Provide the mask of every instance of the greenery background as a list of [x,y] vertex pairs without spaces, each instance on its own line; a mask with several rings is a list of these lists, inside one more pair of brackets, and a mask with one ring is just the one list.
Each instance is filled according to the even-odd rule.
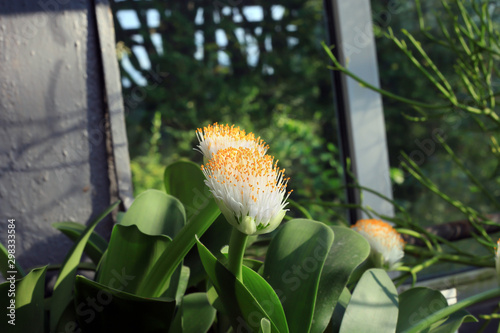
[[[263,138],[270,146],[269,154],[274,155],[291,179],[288,187],[294,189],[293,200],[306,202],[317,200],[340,203],[342,195],[340,158],[336,143],[335,120],[330,71],[325,68],[329,60],[319,44],[326,37],[323,25],[322,1],[276,1],[272,3],[261,1],[252,2],[253,10],[260,8],[263,15],[246,14],[243,1],[231,7],[215,1],[175,2],[155,1],[142,2],[128,1],[114,3],[116,33],[122,65],[129,61],[145,82],[122,66],[123,90],[127,115],[127,124],[135,190],[137,194],[148,188],[161,188],[164,166],[180,158],[186,158],[201,163],[201,155],[193,150],[197,142],[194,134],[196,129],[214,122],[234,124]],[[120,23],[120,11],[133,9],[141,23],[139,29],[123,29]],[[334,211],[315,205],[308,205],[314,218],[333,222]],[[151,9],[160,16],[160,24],[153,28],[147,24]],[[150,66],[141,65],[140,49],[149,57]],[[216,35],[226,36],[217,40]]]
[[[269,152],[275,156],[291,178],[289,187],[294,189],[293,199],[306,207],[314,218],[331,224],[344,219],[341,163],[338,149],[332,88],[327,58],[319,44],[326,39],[322,0],[266,1],[127,1],[113,2],[118,53],[122,66],[123,92],[125,101],[134,186],[136,194],[148,188],[161,188],[164,166],[180,158],[185,158],[201,163],[201,156],[192,149],[197,144],[194,132],[197,128],[214,122],[235,124],[262,137],[271,147]],[[498,199],[499,162],[489,157],[490,148],[472,118],[462,112],[448,112],[422,123],[410,121],[403,114],[417,114],[406,105],[384,98],[388,145],[395,200],[409,211],[413,219],[426,226],[462,219],[461,213],[445,202],[439,200],[399,167],[402,151],[414,158],[424,173],[436,182],[442,191],[486,214],[499,209],[486,201],[435,140],[434,133],[438,131],[477,177],[485,182],[494,197]],[[415,3],[397,0],[371,0],[382,88],[406,97],[430,103],[439,102],[441,96],[384,34],[390,25],[398,37],[403,27],[413,34],[452,83],[459,80],[454,71],[455,53],[427,39],[420,33]],[[434,33],[439,34],[437,16],[447,25],[454,19],[448,17],[439,3],[425,1],[424,15]],[[120,16],[124,13],[137,15],[138,27],[125,27]],[[249,7],[262,12],[261,16],[246,12]]]

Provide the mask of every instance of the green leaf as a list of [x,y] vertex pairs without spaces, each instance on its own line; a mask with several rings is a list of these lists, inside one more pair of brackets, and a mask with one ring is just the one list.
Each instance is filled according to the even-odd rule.
[[280,332],[288,332],[289,330],[283,307],[280,300],[273,289],[264,278],[263,278],[257,273],[249,267],[243,266],[242,269],[243,281],[244,285],[258,301],[270,317],[271,321],[276,325]]
[[303,333],[310,330],[313,318],[320,279],[323,267],[333,241],[334,235],[331,229],[322,223],[310,220],[296,219],[288,222],[280,229],[271,242],[268,249],[264,265],[264,277],[274,289],[281,299],[288,323],[291,332]]
[[78,322],[85,332],[99,333],[118,332],[139,332],[143,333],[154,332],[168,332],[172,319],[175,308],[175,301],[168,298],[146,298],[131,294],[124,291],[109,287],[90,280],[82,276],[77,276],[75,284],[75,308],[78,318]]
[[[221,248],[229,243],[232,227],[228,223],[223,215],[219,215],[208,229],[199,240],[220,260],[221,256],[220,252]],[[195,285],[207,277],[200,259],[197,249],[193,247],[186,256],[184,261],[184,265],[189,266],[191,271],[190,281],[190,285]]]
[[[16,279],[20,278],[25,276],[24,270],[20,266],[15,258],[15,252],[13,256],[9,257],[8,249],[4,247],[2,243],[0,243],[0,272],[4,278],[8,277],[12,274],[7,272],[11,271],[9,272],[15,271]],[[9,267],[12,263],[14,266],[14,268]]]
[[178,199],[161,191],[155,190],[147,190],[138,196],[123,217],[121,224],[126,226],[131,225],[136,225],[142,233],[150,235],[165,235],[174,238],[185,224],[186,218],[184,207]]
[[249,268],[256,272],[260,272],[259,271],[263,266],[263,262],[259,260],[243,258],[243,265],[244,265]]
[[370,247],[368,242],[363,237],[353,230],[344,227],[330,226],[335,235],[335,239],[329,252],[322,270],[316,303],[314,310],[313,322],[310,332],[315,333],[320,333],[324,332],[330,321],[338,299],[346,286],[350,276],[357,267],[364,262],[370,253]]
[[395,285],[385,271],[381,269],[369,269],[362,276],[352,294],[351,299],[348,304],[340,328],[340,333],[362,332],[367,333],[375,333],[382,332],[387,333],[396,332],[396,328],[398,315],[398,297]]
[[70,302],[60,317],[58,324],[57,324],[54,332],[78,332],[78,321],[75,307],[74,302]]
[[351,298],[351,294],[347,286],[342,292],[338,299],[337,298],[337,303],[334,309],[331,320],[330,325],[331,329],[327,329],[326,331],[331,332],[339,332],[343,317],[344,317],[345,311]]
[[[409,333],[414,333],[421,332],[430,328],[431,330],[437,329],[438,325],[436,323],[440,324],[444,322],[444,325],[451,324],[450,325],[456,325],[456,323],[452,324],[452,321],[461,320],[460,317],[468,321],[473,320],[473,318],[460,311],[473,305],[496,297],[500,297],[500,288],[495,288],[472,296],[462,300],[452,305],[447,306],[439,310],[433,312],[418,321],[402,332]],[[454,314],[459,313],[459,316]],[[446,325],[443,329],[446,329]]]
[[219,297],[215,288],[211,283],[209,279],[208,281],[207,294],[208,299],[211,306],[215,308],[217,312],[226,316],[228,315]]
[[[145,279],[160,256],[164,253],[171,241],[169,237],[162,235],[152,236],[141,232],[136,225],[125,226],[119,224],[114,226],[111,237],[107,253],[101,264],[96,281],[106,286],[142,296],[147,297],[154,297],[154,295],[146,294],[142,294],[138,291],[141,284]],[[173,277],[172,281],[178,281],[170,286],[168,290],[168,295],[161,295],[175,298],[180,271]]]
[[399,313],[397,325],[397,331],[400,332],[407,329],[430,314],[439,310],[447,306],[446,298],[438,291],[422,287],[416,287],[405,291],[399,295]]
[[[85,247],[84,251],[97,266],[101,259],[103,254],[106,250],[108,245],[107,241],[101,236],[94,231],[91,235]],[[70,222],[64,222],[54,223],[51,225],[63,233],[74,242],[78,239],[85,230],[85,225],[78,223],[68,221]]]
[[262,318],[266,318],[271,324],[272,332],[279,332],[284,333],[288,331],[286,319],[278,297],[269,284],[259,275],[247,267],[243,266],[243,278],[244,284],[240,281],[215,258],[205,246],[198,241],[198,249],[200,253],[200,257],[207,273],[217,292],[232,323],[233,327],[236,331],[243,329],[252,332],[258,332]]
[[220,212],[209,189],[204,182],[205,178],[201,170],[199,165],[189,161],[177,161],[167,166],[165,170],[164,177],[165,188],[167,193],[179,199],[186,210],[187,220],[189,220],[205,216],[219,215]]
[[93,231],[99,222],[104,219],[107,215],[116,208],[121,201],[117,201],[97,217],[92,223],[87,226],[85,230],[80,236],[68,253],[65,259],[55,284],[50,307],[50,328],[52,332],[54,330],[59,321],[60,317],[73,297],[72,294],[73,287],[76,271],[85,247]]
[[179,310],[176,315],[169,332],[196,333],[203,333],[209,330],[215,318],[216,311],[209,303],[206,293],[195,293],[186,295],[182,298],[182,302]]
[[[203,174],[196,164],[187,162],[178,162],[168,166],[165,175],[165,185],[168,192],[178,197],[186,205],[188,220],[186,225],[173,240],[168,249],[158,260],[155,266],[145,281],[141,286],[140,293],[155,295],[155,296],[162,295],[168,287],[170,277],[183,259],[196,242],[195,236],[201,237],[220,214],[220,210],[208,193],[203,181]],[[204,198],[200,198],[199,193],[205,193]],[[183,187],[192,190],[183,190],[178,186]]]
[[181,268],[180,276],[179,277],[179,281],[176,293],[175,299],[177,304],[181,304],[182,298],[184,295],[187,289],[190,276],[190,271],[189,267],[183,265]]
[[[164,180],[166,192],[174,196],[180,200],[186,209],[187,220],[203,218],[215,215],[219,216],[203,235],[201,239],[204,245],[214,253],[218,253],[218,250],[223,246],[228,244],[231,231],[225,218],[219,215],[220,211],[213,198],[213,196],[204,182],[205,178],[201,170],[199,165],[189,161],[177,161],[167,166],[164,175]],[[192,248],[186,256],[184,264],[190,268],[191,272],[191,280],[190,285],[193,285],[205,278],[205,273],[196,249]]]
[[139,289],[141,294],[150,294],[155,296],[162,295],[168,287],[170,277],[183,259],[196,242],[196,236],[201,236],[210,226],[218,215],[216,214],[211,216],[207,216],[206,219],[199,217],[201,218],[192,219],[179,233],[172,241],[167,250],[161,256]]
[[458,310],[450,315],[444,323],[439,326],[429,330],[429,333],[452,333],[457,332],[458,328],[462,325],[463,322],[475,322],[479,321],[466,310]]
[[[15,285],[11,285],[10,275],[8,280],[0,285],[0,304],[3,314],[0,323],[0,331],[3,332],[23,333],[28,332],[39,333],[44,333],[44,303],[45,281],[46,266],[33,269],[29,274],[22,278],[15,281]],[[15,307],[15,312],[8,307]],[[12,300],[16,301],[12,306]]]
[[339,333],[350,333],[354,332],[373,333],[377,333],[382,332],[387,333],[396,332],[396,328],[398,315],[398,298],[396,289],[392,281],[384,270],[378,269],[368,269],[362,276],[352,294],[351,299],[346,309]]

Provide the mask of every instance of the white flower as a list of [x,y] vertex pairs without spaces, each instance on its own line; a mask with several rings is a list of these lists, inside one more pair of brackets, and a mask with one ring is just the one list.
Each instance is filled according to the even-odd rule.
[[371,247],[371,254],[374,264],[378,267],[390,269],[394,267],[404,256],[404,241],[400,234],[389,224],[380,220],[370,219],[356,221],[356,224],[351,227],[364,237],[369,243]]
[[212,125],[208,125],[202,129],[198,128],[196,132],[199,141],[199,145],[194,149],[201,152],[204,157],[204,163],[206,163],[218,150],[231,147],[236,148],[243,147],[257,149],[263,156],[267,151],[268,147],[264,141],[259,138],[261,137],[256,138],[252,132],[248,133],[238,127],[226,125],[219,125],[217,122]]
[[288,178],[284,178],[284,170],[280,170],[272,156],[262,154],[259,149],[242,147],[236,148],[230,147],[218,150],[206,164],[201,167],[206,178],[205,182],[213,194],[219,207],[229,223],[245,234],[254,235],[273,231],[281,222],[286,212],[287,199],[291,191],[285,197]]

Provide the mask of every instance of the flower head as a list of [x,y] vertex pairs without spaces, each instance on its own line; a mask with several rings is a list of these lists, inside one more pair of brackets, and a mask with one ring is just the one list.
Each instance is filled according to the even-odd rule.
[[352,228],[363,236],[369,243],[371,247],[371,255],[374,262],[377,266],[390,269],[403,258],[404,254],[403,250],[405,242],[399,233],[389,224],[380,220],[370,219],[364,219],[356,222],[351,228]]
[[219,149],[201,168],[206,178],[205,182],[213,194],[219,207],[229,223],[245,234],[252,235],[270,232],[280,224],[286,212],[287,199],[291,192],[285,196],[288,179],[284,177],[284,170],[278,168],[277,163],[272,156],[262,154],[258,148],[234,147]]
[[268,147],[264,141],[260,139],[260,137],[255,138],[255,135],[251,132],[247,134],[246,132],[238,127],[226,125],[219,125],[217,122],[212,125],[208,125],[202,129],[198,128],[196,132],[199,142],[196,150],[200,151],[203,155],[205,164],[218,150],[231,147],[235,148],[244,147],[257,149],[260,154],[264,155],[267,151]]

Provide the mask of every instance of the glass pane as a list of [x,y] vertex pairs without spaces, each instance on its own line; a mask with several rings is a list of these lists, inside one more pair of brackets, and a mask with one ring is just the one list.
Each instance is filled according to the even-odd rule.
[[[194,130],[215,122],[234,124],[263,138],[270,146],[269,153],[275,156],[290,178],[289,188],[294,190],[291,199],[303,205],[315,219],[330,222],[344,219],[343,209],[329,207],[341,202],[343,194],[339,152],[337,148],[331,78],[327,69],[328,59],[320,44],[326,37],[323,15],[323,2],[319,0],[278,2],[254,1],[249,6],[244,2],[222,2],[209,0],[192,2],[178,1],[117,1],[113,3],[118,49],[121,64],[129,141],[136,194],[149,187],[162,188],[163,166],[180,158],[187,158],[201,164],[201,155],[192,149],[197,143]],[[295,210],[292,215],[303,217],[302,213]]]
[[[394,196],[398,202],[408,209],[413,218],[422,225],[427,226],[465,219],[461,211],[440,198],[420,184],[410,173],[401,169],[400,164],[404,159],[405,154],[420,167],[424,175],[433,181],[443,193],[484,214],[494,213],[499,209],[498,170],[498,158],[492,152],[491,131],[483,131],[482,126],[493,126],[494,122],[450,106],[432,109],[415,108],[389,98],[384,98],[384,105],[391,167],[393,167]],[[404,97],[425,103],[439,105],[447,104],[443,94],[397,46],[391,39],[384,36],[388,26],[392,27],[395,36],[406,40],[408,47],[421,64],[422,68],[444,85],[431,67],[431,63],[423,58],[401,30],[405,29],[417,39],[430,58],[450,84],[459,103],[475,106],[455,69],[460,63],[461,54],[430,39],[420,31],[415,2],[387,1],[373,0],[372,5],[374,17],[380,76],[382,88]],[[453,15],[451,17],[439,2],[424,1],[422,9],[428,33],[441,39],[445,38],[439,26],[440,22],[449,29],[454,19],[460,16],[455,5],[450,5]],[[483,193],[478,186],[438,141],[440,135],[457,157],[485,189],[487,194]],[[469,3],[465,8],[474,20],[480,20]],[[498,17],[499,9],[491,7],[493,13]]]
[[[402,97],[435,107],[429,108],[418,104],[409,105],[390,98],[383,98],[395,199],[397,203],[404,207],[415,222],[425,227],[463,220],[464,230],[469,229],[481,238],[480,242],[472,237],[455,242],[453,253],[458,253],[457,249],[469,253],[464,256],[474,260],[493,258],[493,249],[498,235],[487,236],[485,232],[476,230],[466,220],[474,219],[481,224],[482,215],[491,220],[500,209],[498,134],[498,116],[494,113],[498,99],[498,47],[494,31],[498,31],[500,8],[492,2],[482,1],[454,1],[444,2],[422,1],[421,11],[417,6],[418,2],[387,1],[371,0],[377,43],[379,67],[382,88]],[[433,265],[427,272],[428,276],[437,276],[469,268],[470,266],[454,264]],[[406,160],[415,165],[416,177],[400,165]],[[492,228],[489,232],[498,230],[498,224]],[[428,186],[417,180],[421,177]],[[487,110],[494,111],[488,115]],[[388,28],[392,28],[393,36]]]

